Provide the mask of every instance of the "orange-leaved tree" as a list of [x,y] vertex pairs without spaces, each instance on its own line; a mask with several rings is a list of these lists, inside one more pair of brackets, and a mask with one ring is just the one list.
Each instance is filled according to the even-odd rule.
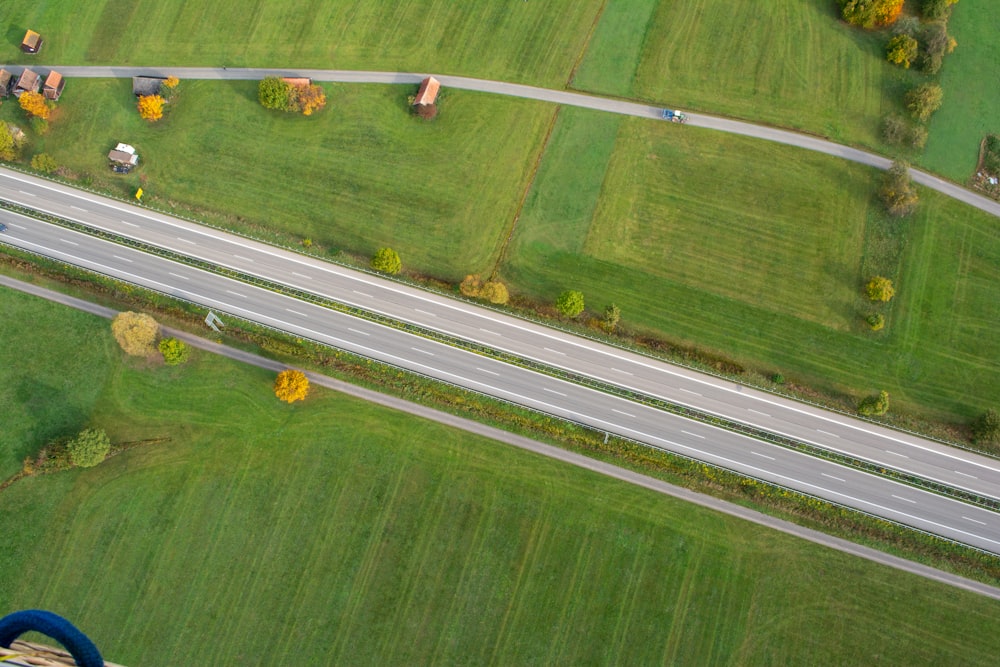
[[30,115],[44,120],[48,119],[51,111],[42,94],[28,91],[23,93],[19,99],[19,103],[22,109]]
[[163,81],[162,86],[163,86],[169,89],[175,88],[180,82],[178,78],[174,76],[169,76]]
[[139,96],[138,107],[141,118],[151,121],[155,121],[161,119],[163,115],[164,98],[159,95]]
[[309,388],[309,382],[305,374],[297,370],[288,369],[278,374],[274,386],[275,395],[281,400],[290,403],[299,400],[303,400],[307,396]]

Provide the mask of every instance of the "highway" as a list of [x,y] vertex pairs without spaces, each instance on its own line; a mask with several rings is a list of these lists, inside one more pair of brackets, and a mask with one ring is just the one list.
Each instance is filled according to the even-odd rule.
[[225,267],[469,341],[473,341],[554,367],[673,403],[694,408],[790,438],[974,493],[1000,500],[1000,461],[813,407],[536,324],[250,240],[16,172],[0,169],[0,198]]
[[[34,70],[44,73],[54,69],[66,77],[87,78],[120,78],[136,76],[176,76],[182,79],[257,80],[269,75],[310,78],[322,82],[397,84],[418,84],[427,74],[419,73],[279,68],[124,67],[109,66],[31,65]],[[659,119],[663,107],[572,92],[499,81],[457,76],[433,74],[446,87],[511,96],[632,116]],[[816,136],[712,115],[686,112],[689,118],[688,125],[776,142],[818,152],[881,169],[887,168],[892,162],[883,156],[829,141]],[[922,170],[911,168],[910,173],[915,182],[1000,218],[1000,203]],[[19,74],[23,66],[1,66]]]
[[[4,211],[0,217],[9,227],[0,241],[116,277],[228,313],[609,432],[692,457],[996,553],[1000,553],[1000,514],[861,472],[464,351],[26,217]],[[0,195],[7,199],[12,188],[32,207],[104,226],[115,220],[131,236],[171,245],[185,255],[218,254],[277,280],[319,293],[341,294],[359,305],[388,312],[402,311],[404,321],[419,315],[440,330],[477,331],[496,346],[518,348],[522,337],[536,338],[535,346],[568,368],[585,358],[585,368],[623,376],[623,381],[656,389],[663,394],[691,392],[688,401],[726,404],[746,401],[769,420],[783,401],[721,381],[521,321],[226,234],[18,174],[2,172]],[[818,418],[826,429],[843,429],[898,449],[896,456],[904,461],[920,461],[924,455],[942,471],[974,470],[972,486],[994,487],[996,462],[890,432],[881,434],[869,425],[790,403],[791,422]]]

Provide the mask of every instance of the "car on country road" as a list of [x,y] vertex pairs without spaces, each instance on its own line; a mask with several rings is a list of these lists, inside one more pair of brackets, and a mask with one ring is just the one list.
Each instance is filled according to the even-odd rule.
[[2,223],[0,223],[0,233],[5,232],[7,229],[6,225]]

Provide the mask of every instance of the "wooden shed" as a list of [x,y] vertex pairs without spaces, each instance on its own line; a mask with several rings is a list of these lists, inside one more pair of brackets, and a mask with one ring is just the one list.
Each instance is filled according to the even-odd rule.
[[12,73],[5,69],[0,69],[0,97],[7,97],[10,93],[16,80]]
[[132,79],[132,84],[133,94],[137,97],[155,95],[160,94],[162,84],[166,81],[166,77],[157,77],[135,76]]
[[440,89],[440,82],[433,77],[427,77],[422,81],[414,102],[414,106],[429,106],[434,104]]
[[65,84],[64,78],[57,71],[50,71],[45,80],[42,92],[45,98],[50,100],[57,101],[61,95]]
[[41,77],[36,73],[31,70],[26,68],[21,74],[14,88],[14,95],[20,97],[22,93],[29,92],[38,92],[41,85]]
[[21,50],[26,53],[37,53],[40,49],[43,43],[43,41],[39,33],[29,29],[26,33],[21,45]]

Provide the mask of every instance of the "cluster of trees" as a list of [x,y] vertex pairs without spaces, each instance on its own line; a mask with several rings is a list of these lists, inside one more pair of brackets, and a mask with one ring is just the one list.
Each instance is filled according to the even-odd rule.
[[6,122],[0,121],[0,160],[9,161],[14,161],[19,157],[20,151],[25,141],[24,132],[10,125]]
[[44,135],[48,130],[48,124],[51,114],[55,107],[54,102],[46,99],[40,92],[23,92],[18,101],[21,108],[27,116],[30,125],[33,131],[39,135]]
[[891,114],[884,119],[882,131],[883,137],[886,142],[893,145],[903,145],[918,149],[922,149],[926,143],[928,133],[925,125],[933,113],[941,107],[943,100],[943,89],[935,82],[926,82],[916,85],[905,94],[904,103],[911,117],[915,124],[895,114]]
[[326,97],[322,88],[317,84],[298,85],[292,84],[280,77],[272,76],[265,78],[259,83],[258,96],[260,102],[265,108],[283,111],[299,113],[308,116],[324,107],[326,103]]
[[137,107],[141,117],[147,121],[154,122],[161,119],[163,116],[164,105],[171,101],[175,98],[179,79],[173,76],[170,76],[162,82],[158,93],[150,95],[141,96],[138,98]]
[[509,299],[509,293],[505,284],[498,280],[492,280],[482,281],[480,274],[471,274],[466,276],[459,286],[460,291],[463,295],[474,298],[480,298],[501,305],[508,303]]
[[889,393],[883,390],[877,395],[865,397],[859,404],[857,409],[858,413],[864,416],[884,416],[889,411]]
[[160,339],[159,325],[153,317],[143,313],[127,311],[118,314],[112,321],[111,327],[113,335],[122,349],[131,356],[149,357],[159,353],[167,365],[177,365],[186,362],[190,355],[190,347],[179,339],[168,337]]
[[904,0],[840,0],[842,18],[847,22],[853,25],[869,29],[889,25],[896,21],[902,12]]

